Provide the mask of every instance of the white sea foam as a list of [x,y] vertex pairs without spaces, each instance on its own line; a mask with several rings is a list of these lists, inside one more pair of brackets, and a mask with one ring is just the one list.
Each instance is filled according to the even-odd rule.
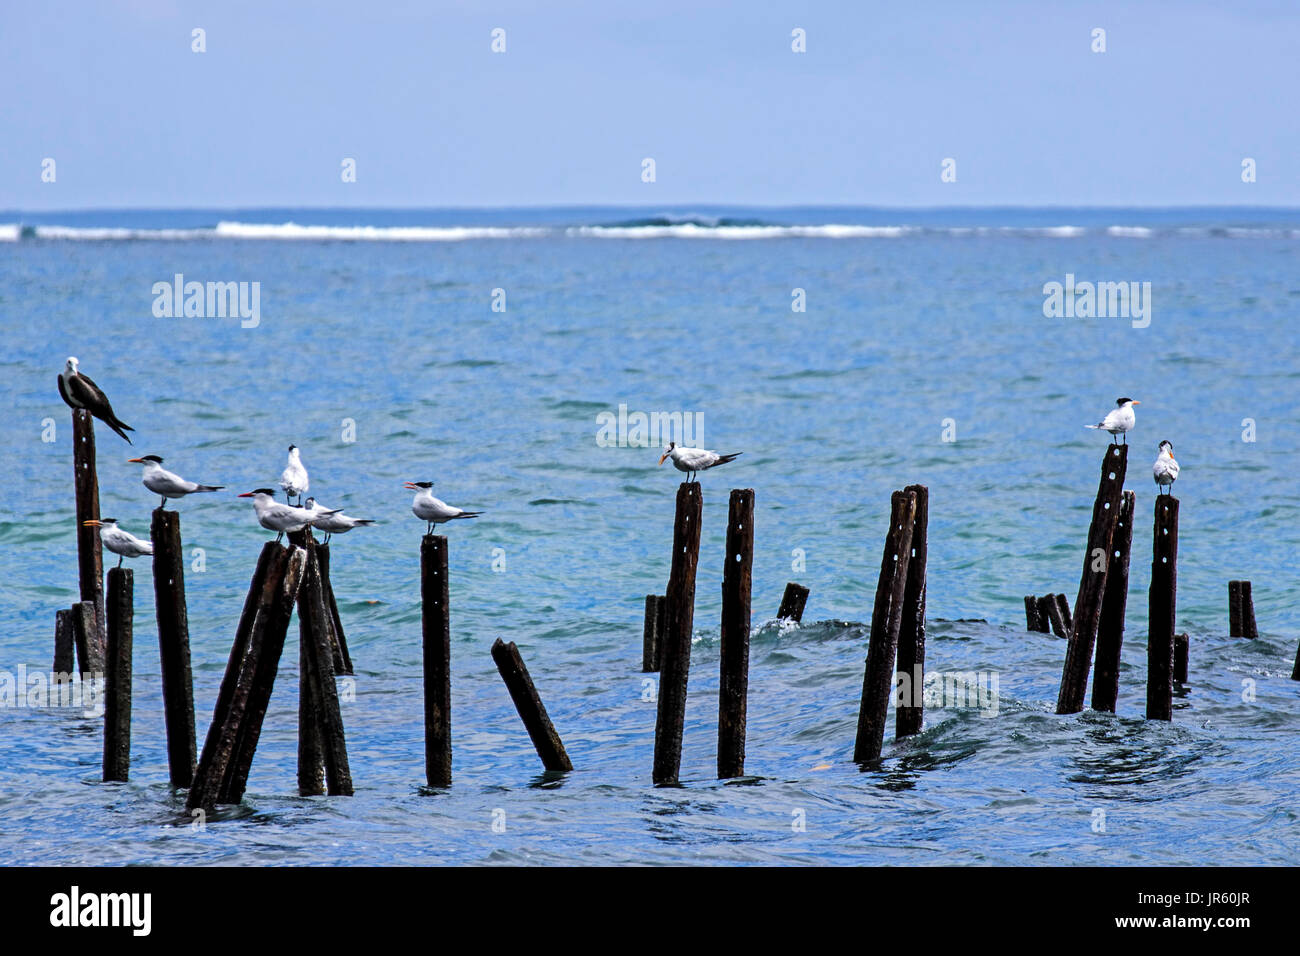
[[1154,234],[1154,230],[1148,227],[1132,226],[1117,226],[1109,226],[1106,230],[1107,235],[1115,237],[1130,238],[1151,238]]
[[0,241],[7,242],[15,242],[20,239],[21,227],[18,223],[0,223]]
[[565,229],[565,235],[580,238],[648,239],[667,238],[740,240],[753,239],[803,238],[895,238],[920,232],[917,226],[878,226],[835,224],[813,225],[729,225],[707,226],[696,223],[681,224],[618,226],[576,226]]
[[220,238],[300,240],[382,241],[428,242],[435,241],[459,241],[479,239],[507,239],[543,237],[551,234],[551,229],[532,227],[480,227],[458,226],[451,227],[405,226],[400,227],[305,225],[290,222],[279,224],[222,221],[217,224],[214,234]]
[[32,231],[37,239],[93,241],[162,240],[186,240],[212,238],[213,230],[205,228],[193,229],[142,229],[118,227],[76,227],[56,225],[33,226]]

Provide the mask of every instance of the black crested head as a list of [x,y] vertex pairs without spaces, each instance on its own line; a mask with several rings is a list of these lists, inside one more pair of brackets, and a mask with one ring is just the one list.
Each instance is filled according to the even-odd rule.
[[101,517],[99,520],[101,524],[116,523],[117,519],[109,517]]
[[426,489],[430,488],[434,485],[432,481],[421,481],[419,482],[413,482],[417,486]]
[[1162,449],[1168,447],[1172,452],[1173,448],[1173,443],[1166,439],[1161,441],[1158,447]]
[[163,462],[163,458],[159,456],[153,455],[146,455],[141,457],[143,461],[148,461],[161,464]]
[[274,490],[267,488],[260,488],[254,490],[253,494],[264,494],[272,497],[276,494]]
[[1127,397],[1121,397],[1116,400],[1116,404],[1121,407],[1127,403],[1131,401],[1131,399]]
[[288,448],[288,451],[291,452],[297,449],[297,447],[295,444],[291,444]]

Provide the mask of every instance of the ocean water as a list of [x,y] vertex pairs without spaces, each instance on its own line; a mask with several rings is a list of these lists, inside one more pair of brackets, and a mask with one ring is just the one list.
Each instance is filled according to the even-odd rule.
[[[559,209],[475,211],[262,210],[0,214],[0,379],[6,414],[0,420],[0,675],[49,669],[55,611],[77,597],[69,415],[54,384],[65,357],[75,354],[136,431],[134,447],[98,428],[101,511],[144,536],[155,502],[126,458],[154,453],[183,475],[228,489],[177,503],[192,564],[186,577],[200,746],[257,553],[267,536],[235,493],[276,483],[288,443],[300,445],[318,499],[379,523],[335,539],[332,575],[357,672],[343,707],[355,797],[295,796],[297,659],[291,633],[245,799],[195,827],[168,786],[149,562],[137,560],[132,782],[99,783],[101,721],[70,708],[0,706],[0,846],[8,863],[330,864],[1294,864],[1299,857],[1300,685],[1288,679],[1300,635],[1297,316],[1300,311],[1300,212],[1292,210],[967,210]],[[1122,394],[1141,400],[1127,480],[1138,501],[1118,714],[1053,715],[1065,641],[1024,630],[1023,594],[1076,591],[1105,434],[1087,430]],[[916,481],[930,486],[928,667],[997,680],[983,706],[928,707],[921,736],[887,744],[878,768],[851,762],[870,611],[892,490]],[[604,414],[683,413],[704,445],[744,456],[702,477],[705,506],[681,786],[651,785],[655,681],[639,672],[643,597],[666,586],[677,472],[656,466],[659,448],[599,441]],[[424,790],[418,548],[423,525],[410,514],[404,480],[434,480],[436,494],[485,516],[451,527],[454,786]],[[715,780],[718,623],[727,491],[757,490],[747,778]],[[1191,635],[1191,682],[1177,689],[1172,723],[1143,720],[1153,456],[1166,437],[1182,463],[1178,627]],[[577,769],[544,775],[487,651],[496,637],[516,641]],[[1150,319],[1045,317],[1044,286],[1073,281],[1150,283]],[[156,317],[153,285],[184,281],[258,282],[257,326],[229,317]],[[1252,580],[1260,639],[1227,636],[1227,580]],[[812,589],[801,627],[771,621],[788,579]]]

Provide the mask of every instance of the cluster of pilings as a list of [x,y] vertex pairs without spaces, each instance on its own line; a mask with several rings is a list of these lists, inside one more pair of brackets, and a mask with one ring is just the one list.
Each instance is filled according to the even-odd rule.
[[[299,619],[299,793],[350,795],[353,788],[335,676],[353,670],[329,574],[329,546],[315,541],[309,528],[289,535],[288,544],[266,543],[256,564],[201,754],[197,749],[180,515],[159,507],[152,515],[153,573],[170,782],[188,792],[187,807],[205,810],[242,800],[294,611]],[[1060,715],[1080,712],[1095,654],[1092,708],[1115,711],[1127,599],[1135,494],[1124,490],[1128,447],[1111,444],[1103,462],[1073,614],[1064,594],[1025,597],[1028,629],[1055,633],[1068,641],[1057,706]],[[853,760],[872,765],[881,757],[889,704],[897,693],[895,737],[920,733],[925,662],[928,488],[911,484],[893,495],[874,599]],[[80,602],[56,613],[54,672],[70,680],[75,665],[83,678],[105,680],[104,780],[129,779],[132,664],[133,572],[111,568],[105,597],[99,536],[87,522],[99,519],[93,426],[88,412],[73,411]],[[660,673],[652,776],[656,784],[676,784],[680,770],[703,505],[701,485],[688,481],[677,491],[671,566],[665,595],[646,595],[641,668]],[[721,780],[745,775],[755,498],[753,489],[734,489],[730,495],[722,587],[717,773]],[[450,595],[447,538],[429,533],[420,542],[426,777],[430,789],[452,785]],[[1175,634],[1179,500],[1163,494],[1155,502],[1149,613],[1147,717],[1169,720],[1173,683],[1187,681],[1188,635]],[[546,770],[568,772],[573,766],[515,644],[496,640],[490,654]],[[1230,630],[1234,636],[1257,637],[1250,581],[1229,582]],[[786,587],[776,618],[799,623],[810,591],[791,581]],[[1300,653],[1292,677],[1300,681]]]
[[[1051,631],[1069,640],[1058,697],[1057,714],[1081,712],[1095,649],[1092,709],[1115,713],[1118,694],[1119,668],[1125,623],[1136,494],[1123,490],[1129,446],[1113,444],[1106,451],[1088,535],[1079,590],[1072,620],[1063,595],[1025,596],[1027,628],[1031,631]],[[1146,718],[1172,720],[1173,685],[1188,681],[1189,640],[1186,633],[1176,634],[1179,500],[1170,494],[1157,494],[1153,512],[1152,559],[1148,604]],[[1257,638],[1250,581],[1230,581],[1229,585],[1230,635]],[[1300,651],[1292,678],[1300,680]]]

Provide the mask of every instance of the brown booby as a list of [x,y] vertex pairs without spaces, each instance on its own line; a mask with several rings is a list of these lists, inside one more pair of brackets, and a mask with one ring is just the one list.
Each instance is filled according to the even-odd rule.
[[93,416],[104,422],[130,444],[133,444],[126,432],[134,429],[117,418],[108,399],[100,388],[89,377],[78,371],[78,358],[69,357],[63,370],[58,377],[58,386],[60,394],[66,404],[75,409],[84,408]]

